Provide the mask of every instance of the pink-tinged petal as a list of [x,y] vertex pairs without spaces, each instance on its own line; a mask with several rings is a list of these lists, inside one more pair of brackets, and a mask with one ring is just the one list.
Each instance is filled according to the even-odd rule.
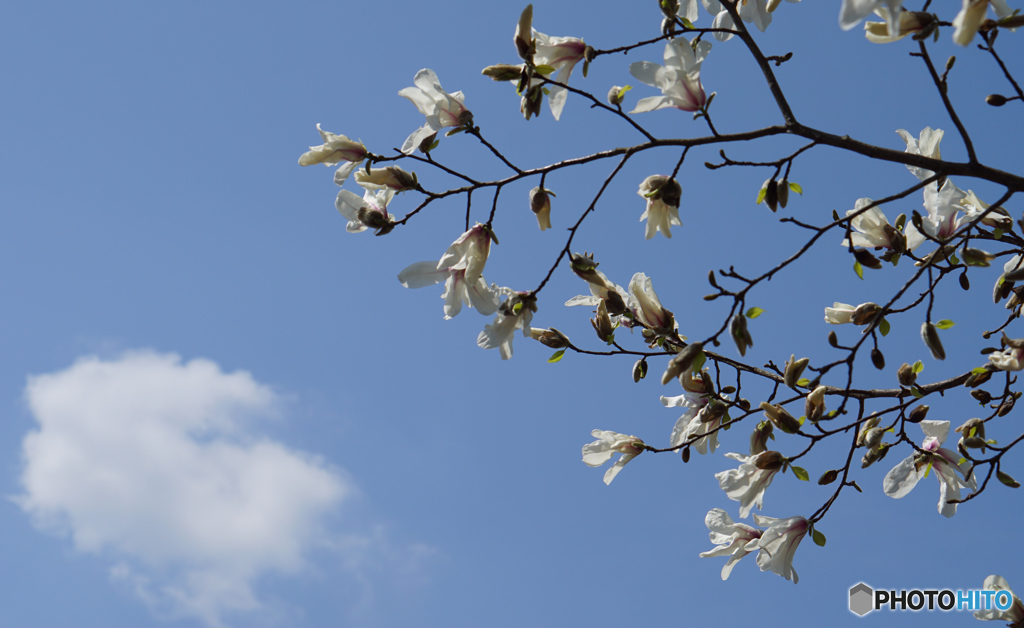
[[926,437],[935,439],[940,444],[944,442],[948,436],[950,425],[950,421],[944,421],[922,420],[919,424]]

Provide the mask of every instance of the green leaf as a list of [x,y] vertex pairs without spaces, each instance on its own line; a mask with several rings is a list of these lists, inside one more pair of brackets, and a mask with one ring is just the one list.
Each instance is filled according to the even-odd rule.
[[914,374],[918,374],[922,372],[924,368],[923,362],[919,360],[919,361],[915,362],[913,366],[913,372]]
[[896,267],[902,255],[898,254],[894,254],[890,260],[893,266]]
[[859,261],[855,261],[854,267],[853,267],[855,272],[859,278],[863,280],[863,268]]
[[518,315],[522,309],[523,305],[523,303],[522,302],[518,302],[513,305],[512,310],[512,311],[514,315]]
[[686,18],[681,18],[681,21],[685,29],[693,29],[694,27],[692,23]]
[[928,477],[932,468],[933,464],[933,460],[929,459],[929,462],[923,477],[926,478]]
[[812,537],[813,540],[816,545],[823,547],[826,545],[826,536],[819,531],[815,529],[813,532]]
[[966,458],[961,457],[958,462],[958,465],[961,465],[968,461],[967,460]]
[[882,318],[878,326],[880,332],[883,337],[887,336],[890,330],[890,325],[888,321],[884,318]]
[[543,75],[547,75],[555,72],[556,68],[552,66],[548,65],[540,65],[535,67],[535,70],[539,73]]
[[956,324],[951,320],[947,319],[943,319],[933,324],[937,329],[944,330],[948,329],[954,326]]
[[755,319],[761,315],[765,311],[758,307],[751,307],[746,311],[745,316],[751,319]]
[[977,367],[971,370],[971,372],[975,374],[981,374],[987,372],[987,369],[984,367]]
[[563,357],[565,353],[565,349],[561,349],[554,353],[547,361],[549,363],[556,363],[560,361]]
[[800,480],[805,481],[809,481],[809,475],[807,471],[801,467],[795,465],[791,465],[794,475]]
[[762,188],[759,192],[757,197],[756,204],[761,204],[764,199],[766,195],[767,190],[766,188]]
[[1004,234],[1004,230],[997,228],[993,230],[993,238],[997,240],[1001,239],[1002,235]]
[[789,182],[789,186],[790,190],[797,193],[802,195],[802,187],[797,183],[793,182]]
[[796,385],[799,387],[806,387],[810,384],[810,380],[807,378],[802,378],[797,381]]
[[914,397],[919,399],[923,397],[923,395],[917,386],[912,386],[910,390],[912,394]]

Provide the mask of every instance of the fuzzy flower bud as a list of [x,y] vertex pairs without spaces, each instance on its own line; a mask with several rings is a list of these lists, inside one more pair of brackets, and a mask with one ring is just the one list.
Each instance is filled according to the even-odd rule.
[[774,438],[773,433],[774,429],[773,424],[769,421],[760,421],[750,436],[750,455],[753,456],[761,453],[767,450],[767,442],[769,438]]
[[540,187],[535,187],[530,192],[530,203],[531,209],[536,216],[540,230],[543,231],[551,227],[550,217],[551,205],[550,197],[552,194],[548,191]]
[[759,407],[763,410],[768,419],[777,427],[786,433],[792,434],[800,431],[800,422],[794,417],[784,408],[780,405],[776,404],[770,404],[766,402],[761,402]]
[[663,385],[682,374],[689,371],[697,357],[703,353],[703,344],[700,342],[695,342],[688,345],[670,360],[664,373],[661,381]]
[[795,388],[809,362],[809,358],[795,359],[795,354],[785,363],[784,376],[784,382],[787,387]]
[[929,322],[922,323],[921,335],[924,342],[931,352],[933,357],[938,360],[944,360],[946,355],[937,331],[936,327]]

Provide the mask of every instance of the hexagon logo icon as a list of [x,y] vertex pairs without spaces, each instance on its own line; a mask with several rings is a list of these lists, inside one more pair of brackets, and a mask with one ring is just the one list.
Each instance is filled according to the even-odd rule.
[[849,609],[854,613],[862,617],[873,610],[873,589],[864,583],[860,583],[849,589]]

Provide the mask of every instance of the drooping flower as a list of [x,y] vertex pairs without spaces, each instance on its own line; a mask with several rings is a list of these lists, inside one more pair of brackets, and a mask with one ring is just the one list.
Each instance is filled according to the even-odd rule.
[[[883,22],[864,22],[865,34],[868,41],[879,44],[892,43],[914,33],[920,32],[930,21],[928,14],[906,11],[899,12],[898,19],[894,20],[890,18],[889,10],[884,7],[879,7],[874,10],[875,14],[882,18]],[[890,25],[895,24],[895,28],[891,29]]]
[[660,334],[665,334],[675,330],[675,320],[673,314],[661,305],[659,298],[653,289],[652,280],[641,272],[637,272],[631,279],[629,286],[629,301],[628,306],[633,312],[635,318],[647,327]]
[[761,549],[756,559],[761,571],[770,571],[798,584],[798,575],[793,566],[793,559],[800,542],[808,532],[810,528],[809,522],[803,517],[793,517],[785,519],[777,519],[754,514],[754,518],[756,525],[767,528],[758,540],[748,543],[748,549]]
[[[1005,579],[998,575],[990,575],[984,580],[983,589],[998,592],[991,598],[992,602],[987,609],[975,611],[973,616],[979,620],[997,620],[1005,623],[1012,628],[1021,628],[1024,624],[1024,603],[1012,590]],[[1000,606],[1004,606],[1005,597],[1008,593],[1011,599],[1009,606],[1006,610],[999,610],[995,604],[1000,602]],[[1007,594],[999,595],[999,591],[1005,591]]]
[[725,412],[704,413],[709,402],[700,377],[695,377],[692,371],[686,371],[679,379],[684,390],[684,394],[677,396],[661,396],[660,401],[666,407],[685,407],[684,414],[677,419],[670,436],[670,447],[675,447],[695,437],[701,437],[692,444],[700,454],[714,453],[718,445],[718,429]]
[[592,467],[598,467],[609,461],[616,452],[622,454],[612,467],[606,471],[603,480],[606,485],[611,482],[628,462],[644,451],[645,445],[642,440],[634,436],[630,436],[610,431],[596,429],[591,432],[598,440],[583,447],[582,451],[584,463]]
[[930,183],[923,190],[924,206],[928,214],[922,217],[922,226],[920,230],[913,224],[907,224],[906,229],[907,250],[914,250],[925,241],[925,234],[936,240],[944,241],[950,238],[963,226],[971,221],[965,216],[957,217],[958,212],[963,209],[962,203],[966,196],[951,180],[947,178],[940,189],[936,182]]
[[[906,143],[906,153],[912,154],[934,159],[941,159],[940,143],[944,135],[944,131],[940,129],[933,130],[930,126],[920,131],[919,138],[915,138],[907,131],[901,128],[896,131]],[[907,164],[907,169],[922,181],[934,175],[933,171]]]
[[501,304],[493,321],[485,327],[478,336],[477,345],[484,349],[498,348],[502,359],[510,359],[513,353],[512,342],[516,330],[522,329],[524,336],[530,337],[530,324],[533,314],[536,310],[536,299],[531,293],[517,292],[507,288],[497,288],[498,293],[506,296],[505,301]]
[[661,89],[663,95],[641,99],[630,113],[640,113],[665,108],[675,108],[686,111],[696,112],[706,104],[706,96],[700,80],[700,67],[711,48],[711,43],[703,39],[694,48],[685,37],[679,37],[667,43],[664,53],[665,66],[645,61],[633,63],[630,67],[630,73],[643,83]]
[[1019,371],[1024,369],[1024,339],[1009,339],[1004,332],[1002,343],[1005,348],[1001,351],[997,351],[990,353],[988,357],[991,364],[996,368],[1003,371]]
[[640,216],[640,222],[647,220],[645,239],[651,239],[659,230],[667,239],[672,237],[670,229],[671,225],[682,226],[678,212],[681,199],[681,186],[676,180],[665,175],[650,175],[639,186],[638,195],[646,199],[647,203],[644,213]]
[[613,323],[628,325],[630,320],[625,315],[628,311],[629,295],[625,289],[611,281],[600,271],[596,269],[599,263],[594,261],[593,255],[573,253],[570,257],[571,268],[575,274],[586,281],[591,291],[591,295],[579,295],[566,301],[565,306],[573,306],[584,305],[596,307],[604,301],[608,314],[613,317]]
[[339,135],[323,130],[318,122],[317,129],[324,143],[319,146],[311,146],[310,150],[300,156],[298,162],[300,166],[307,166],[321,163],[327,166],[342,163],[336,172],[334,180],[337,185],[341,186],[354,169],[364,160],[368,153],[366,147],[360,142],[353,141],[343,135]]
[[958,463],[960,456],[955,452],[939,446],[945,441],[951,424],[947,421],[924,420],[919,423],[926,437],[920,447],[925,453],[915,453],[897,464],[884,478],[883,491],[892,498],[901,498],[910,492],[920,480],[932,471],[940,484],[938,511],[944,516],[951,517],[956,514],[957,503],[948,503],[949,499],[960,500],[960,488],[976,489],[976,479],[972,472],[971,462]]
[[851,322],[853,313],[857,308],[851,305],[839,302],[834,302],[833,307],[825,307],[825,321],[831,324],[845,324]]
[[366,189],[362,200],[355,194],[347,190],[341,190],[336,199],[336,208],[343,216],[349,220],[346,230],[351,233],[358,233],[372,228],[377,230],[377,235],[383,235],[391,231],[394,225],[394,218],[387,210],[387,206],[393,198],[394,192],[389,189],[372,190]]
[[442,88],[435,73],[429,69],[422,69],[414,76],[414,87],[403,88],[398,94],[411,101],[426,118],[426,123],[407,138],[403,144],[401,152],[405,154],[412,154],[425,139],[447,127],[461,127],[472,124],[472,114],[464,105],[464,96],[461,90],[450,94]]
[[990,5],[999,19],[1011,16],[1013,12],[1009,8],[1004,0],[963,0],[962,7],[953,20],[954,31],[953,36],[953,41],[962,46],[968,46],[986,17],[987,9]]
[[750,456],[728,452],[725,456],[740,461],[741,465],[736,469],[731,469],[715,474],[722,488],[730,499],[740,502],[740,516],[746,519],[755,503],[760,511],[763,506],[764,493],[771,483],[776,473],[783,468],[785,460],[778,451],[766,451],[756,455]]
[[856,200],[855,208],[846,212],[847,217],[852,216],[851,227],[855,232],[851,233],[850,239],[844,239],[840,244],[845,247],[854,246],[867,247],[881,247],[889,249],[893,249],[904,245],[901,234],[891,225],[883,212],[876,206],[863,210],[874,202],[867,197]]
[[[567,84],[574,68],[579,62],[584,60],[587,46],[582,39],[571,37],[551,37],[534,29],[533,34],[535,39],[536,49],[534,61],[537,66],[547,65],[556,69],[557,73],[552,80],[558,83]],[[548,92],[548,102],[552,115],[558,121],[568,96],[568,92],[565,88],[558,85],[549,84],[547,88]]]
[[372,169],[368,172],[361,170],[355,173],[356,183],[368,190],[389,189],[395,192],[402,192],[417,188],[418,181],[415,173],[410,173],[397,166],[388,166],[388,167]]
[[877,9],[884,6],[887,10],[890,21],[889,26],[889,32],[894,32],[897,28],[896,24],[902,5],[903,0],[843,0],[839,17],[839,25],[844,30],[849,30]]
[[531,210],[535,214],[539,227],[541,231],[551,228],[550,216],[551,208],[551,203],[549,191],[538,186],[531,190],[529,196]]
[[445,301],[445,319],[451,319],[460,312],[463,304],[477,308],[481,314],[489,315],[498,310],[500,298],[494,287],[489,288],[482,274],[489,252],[491,238],[489,230],[483,225],[478,224],[460,236],[447,250],[438,262],[428,261],[414,263],[403,270],[398,277],[403,286],[410,288],[419,288],[445,281],[445,291],[442,296]]
[[721,573],[722,581],[727,580],[735,564],[746,555],[758,549],[756,545],[762,535],[762,530],[740,523],[735,523],[724,510],[716,508],[708,512],[704,521],[710,532],[710,541],[718,547],[707,552],[700,553],[699,557],[707,557],[730,556],[723,568]]

